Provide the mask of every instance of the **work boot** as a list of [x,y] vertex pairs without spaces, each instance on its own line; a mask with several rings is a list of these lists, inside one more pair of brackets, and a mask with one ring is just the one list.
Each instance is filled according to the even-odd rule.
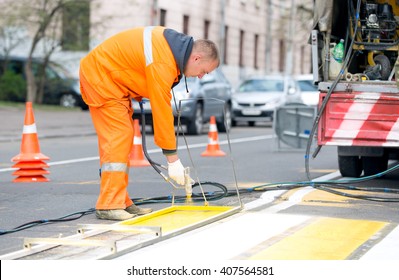
[[115,220],[120,221],[130,219],[136,216],[138,216],[137,215],[129,213],[126,211],[122,209],[114,209],[110,210],[96,210],[96,216],[98,219],[111,220]]
[[134,204],[132,204],[132,205],[126,208],[125,210],[129,213],[131,214],[142,215],[150,213],[153,211],[152,208],[141,208],[137,206]]

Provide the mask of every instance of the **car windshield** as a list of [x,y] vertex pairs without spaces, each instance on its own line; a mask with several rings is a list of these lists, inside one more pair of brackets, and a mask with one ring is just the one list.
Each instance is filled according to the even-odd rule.
[[299,83],[298,84],[301,91],[318,91],[317,87],[314,85],[312,81],[308,80],[301,80],[297,82]]
[[255,80],[249,80],[244,82],[239,88],[239,92],[255,92],[253,91],[270,92],[283,91],[284,89],[283,82],[284,81],[275,79],[277,80],[268,79],[268,80],[257,79]]

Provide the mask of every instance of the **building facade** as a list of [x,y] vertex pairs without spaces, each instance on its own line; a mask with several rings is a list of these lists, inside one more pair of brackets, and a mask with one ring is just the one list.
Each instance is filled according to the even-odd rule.
[[[97,45],[107,38],[118,32],[137,26],[154,25],[162,25],[190,35],[195,38],[205,38],[215,41],[219,47],[222,61],[221,66],[223,71],[234,87],[238,85],[240,80],[250,75],[275,73],[302,74],[311,72],[311,48],[308,42],[312,20],[313,0],[204,0],[200,1],[188,0],[87,0],[87,14],[82,15],[89,21],[87,32],[80,33],[82,28],[74,17],[76,10],[71,10],[69,17],[63,16],[63,31],[68,30],[64,27],[71,27],[69,33],[74,39],[87,36],[87,49],[67,49],[65,45],[52,55],[53,59],[61,62],[77,74],[80,58]],[[20,53],[29,51],[19,48]]]
[[313,0],[205,0],[201,1],[173,0],[117,0],[109,1],[103,0],[94,9],[98,11],[92,14],[91,22],[98,22],[103,17],[110,16],[105,29],[101,32],[91,32],[91,48],[106,38],[119,31],[136,26],[151,25],[162,25],[190,35],[196,38],[205,38],[215,41],[220,48],[222,62],[221,66],[224,72],[234,86],[238,85],[241,79],[249,75],[275,73],[302,74],[311,72],[311,50],[308,40],[312,23]]

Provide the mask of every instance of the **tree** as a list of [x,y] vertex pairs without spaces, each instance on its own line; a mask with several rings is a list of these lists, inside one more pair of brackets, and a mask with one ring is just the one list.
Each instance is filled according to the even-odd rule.
[[16,48],[25,40],[26,40],[28,35],[21,19],[21,17],[17,17],[12,15],[12,7],[7,5],[0,5],[0,54],[4,59],[5,63],[0,67],[3,67],[3,71],[0,71],[4,73],[7,68],[7,64],[8,58],[11,52]]
[[[0,0],[0,8],[4,13],[4,19],[0,21],[1,26],[0,31],[9,29],[10,23],[14,22],[15,26],[25,26],[32,37],[27,57],[28,57],[24,70],[27,84],[27,92],[26,101],[41,103],[43,96],[43,87],[45,80],[45,69],[50,59],[50,57],[63,43],[63,29],[62,22],[64,10],[82,3],[88,6],[93,0],[20,0],[16,1],[12,0]],[[37,79],[35,77],[32,66],[32,60],[36,52],[39,53],[43,60],[42,69],[36,69],[40,73],[36,73]],[[3,49],[6,48],[5,53],[9,54],[13,47],[21,43],[21,40],[7,40],[13,44],[4,45]],[[73,9],[74,13],[79,12],[79,9]]]
[[27,101],[34,102],[36,101],[37,87],[34,75],[32,68],[32,58],[37,46],[38,46],[39,42],[45,38],[47,30],[55,20],[57,17],[57,13],[61,12],[63,7],[66,3],[70,2],[70,0],[28,0],[25,7],[29,7],[30,3],[32,12],[27,20],[32,22],[37,28],[32,40],[27,62],[25,66],[25,71],[27,83]]

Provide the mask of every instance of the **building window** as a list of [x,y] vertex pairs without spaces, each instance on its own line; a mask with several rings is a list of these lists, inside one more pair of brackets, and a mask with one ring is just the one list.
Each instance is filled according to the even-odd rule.
[[257,69],[259,68],[258,61],[258,51],[259,35],[257,34],[255,34],[254,41],[254,68]]
[[210,22],[209,20],[205,20],[204,23],[204,39],[208,39],[209,37]]
[[188,15],[184,15],[183,18],[183,33],[185,34],[189,34],[189,17]]
[[244,40],[245,32],[242,30],[240,30],[239,53],[239,65],[240,67],[244,67]]
[[160,9],[160,26],[166,26],[166,17],[167,11],[163,9]]
[[224,35],[224,47],[223,60],[224,64],[228,65],[228,34],[229,36],[228,30],[229,32],[228,26],[225,26]]
[[68,51],[84,51],[89,50],[90,20],[90,1],[72,1],[65,4],[63,8],[62,21],[62,49]]
[[154,3],[151,7],[150,22],[151,26],[155,26],[159,25],[158,22],[159,22],[158,19],[158,11],[155,4]]

